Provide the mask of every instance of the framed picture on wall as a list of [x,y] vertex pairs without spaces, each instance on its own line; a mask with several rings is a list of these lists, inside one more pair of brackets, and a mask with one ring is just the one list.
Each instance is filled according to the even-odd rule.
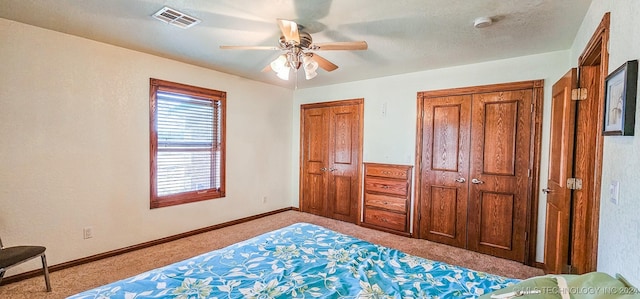
[[638,76],[638,60],[635,60],[627,62],[606,77],[605,83],[605,103],[603,135],[610,135],[633,136],[634,131],[636,108],[636,100]]

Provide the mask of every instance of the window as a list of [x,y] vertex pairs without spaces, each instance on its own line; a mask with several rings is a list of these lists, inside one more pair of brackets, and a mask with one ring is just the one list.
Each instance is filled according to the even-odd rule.
[[150,79],[150,130],[151,192],[150,207],[156,208],[216,198],[225,197],[225,104],[226,96],[225,92],[196,87],[155,79]]

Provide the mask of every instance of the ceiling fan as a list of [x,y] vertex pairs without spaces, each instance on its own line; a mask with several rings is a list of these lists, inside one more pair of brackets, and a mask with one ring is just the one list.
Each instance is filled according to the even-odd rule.
[[278,77],[284,80],[288,80],[291,69],[295,72],[302,66],[305,72],[305,76],[307,80],[314,78],[317,74],[316,70],[319,67],[330,73],[339,67],[316,53],[316,51],[333,50],[365,50],[369,47],[365,41],[345,42],[313,43],[311,35],[304,30],[304,26],[300,25],[293,21],[282,19],[277,19],[278,25],[282,33],[277,47],[267,46],[220,46],[221,49],[256,50],[271,50],[284,52],[262,70],[264,72],[272,70],[276,73]]

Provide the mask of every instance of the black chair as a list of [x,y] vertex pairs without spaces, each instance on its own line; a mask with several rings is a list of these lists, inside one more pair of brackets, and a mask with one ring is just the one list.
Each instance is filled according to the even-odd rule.
[[50,282],[48,269],[46,261],[45,252],[46,248],[41,246],[22,246],[4,247],[0,238],[0,283],[6,271],[6,270],[14,266],[38,257],[41,257],[47,292],[51,292]]

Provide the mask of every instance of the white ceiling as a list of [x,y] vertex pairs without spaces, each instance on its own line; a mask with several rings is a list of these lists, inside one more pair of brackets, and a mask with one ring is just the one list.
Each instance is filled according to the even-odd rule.
[[[291,88],[305,88],[506,58],[569,49],[592,0],[328,0],[60,0],[0,0],[0,17],[193,64],[246,78]],[[261,73],[262,69],[280,53],[272,51],[240,50],[220,50],[219,45],[253,45],[276,46],[280,33],[276,22],[277,18],[293,20],[307,28],[316,43],[366,40],[369,46],[367,51],[325,51],[318,54],[338,65],[339,69],[330,73],[319,69],[317,77],[308,81],[304,79],[304,72],[299,73],[296,80],[282,81],[271,72]],[[163,23],[150,17],[164,5],[202,19],[201,23],[189,29],[183,29]],[[495,22],[491,27],[477,29],[473,27],[474,19],[483,16],[491,17]]]

